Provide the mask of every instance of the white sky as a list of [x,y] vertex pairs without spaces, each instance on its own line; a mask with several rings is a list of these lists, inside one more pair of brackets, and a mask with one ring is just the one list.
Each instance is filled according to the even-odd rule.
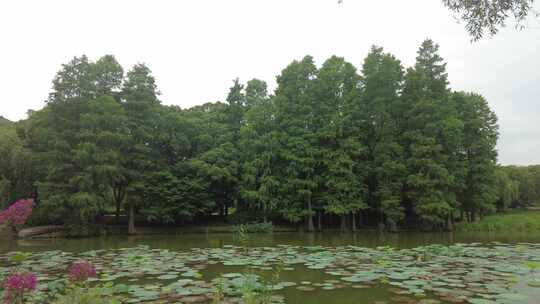
[[519,32],[511,26],[493,38],[471,43],[463,25],[458,23],[439,0],[345,0],[339,5],[337,0],[221,0],[88,1],[66,0],[34,1],[0,1],[0,115],[12,120],[24,119],[27,109],[40,109],[50,90],[52,79],[61,64],[84,53],[94,60],[105,54],[113,54],[126,69],[138,62],[144,62],[153,70],[165,104],[176,104],[184,108],[225,98],[233,78],[238,77],[244,82],[255,77],[265,80],[275,89],[275,77],[291,61],[309,54],[320,64],[333,54],[344,57],[359,68],[372,44],[380,45],[400,59],[407,67],[413,64],[419,44],[428,37],[440,44],[440,52],[448,64],[449,79],[454,90],[473,91],[484,95],[500,119],[501,137],[499,142],[500,160],[503,164],[540,164],[540,18],[528,20],[529,27]]

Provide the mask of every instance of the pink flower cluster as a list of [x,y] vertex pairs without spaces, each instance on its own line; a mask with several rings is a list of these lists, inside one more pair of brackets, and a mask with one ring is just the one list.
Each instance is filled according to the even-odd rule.
[[32,199],[22,199],[17,201],[10,206],[5,210],[0,213],[0,224],[6,222],[10,224],[15,227],[24,225],[32,213],[34,202]]
[[69,275],[70,281],[76,283],[80,283],[85,282],[88,278],[93,277],[97,277],[96,270],[89,262],[85,261],[80,261],[72,264],[72,265],[69,269]]
[[15,303],[22,303],[24,294],[35,290],[38,282],[36,275],[30,272],[17,272],[7,277],[3,284],[4,292],[4,303],[8,304]]

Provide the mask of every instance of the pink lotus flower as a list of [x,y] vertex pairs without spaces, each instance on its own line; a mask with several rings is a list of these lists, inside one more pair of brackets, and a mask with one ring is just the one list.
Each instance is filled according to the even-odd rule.
[[80,262],[75,262],[69,269],[69,278],[71,282],[76,283],[80,283],[85,282],[88,278],[93,277],[97,277],[96,269],[88,262],[86,261],[78,261]]
[[19,272],[11,275],[7,277],[2,285],[4,289],[4,303],[8,304],[23,303],[24,301],[24,295],[36,289],[37,283],[38,281],[36,275],[30,272]]

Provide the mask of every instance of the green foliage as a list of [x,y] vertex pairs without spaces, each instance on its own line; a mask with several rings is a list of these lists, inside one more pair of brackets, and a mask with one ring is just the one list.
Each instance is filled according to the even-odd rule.
[[244,245],[249,241],[250,237],[248,230],[246,225],[242,224],[234,227],[235,239],[239,242]]
[[367,202],[369,207],[377,211],[379,215],[378,221],[387,225],[390,230],[394,230],[397,224],[404,216],[404,209],[400,202],[401,191],[404,183],[404,177],[406,170],[404,159],[404,150],[399,141],[402,132],[403,110],[403,102],[399,95],[403,80],[403,68],[398,60],[390,54],[384,53],[382,48],[373,46],[364,62],[362,73],[362,82],[361,101],[357,107],[352,110],[351,117],[352,123],[359,139],[366,149],[361,158],[365,164],[365,184],[367,188]]
[[239,234],[246,233],[271,233],[273,230],[273,224],[269,222],[264,223],[260,223],[254,222],[252,223],[242,224],[234,226],[234,231]]
[[16,264],[20,264],[27,260],[32,254],[33,253],[27,252],[15,252],[9,257],[9,261],[12,263]]
[[364,61],[360,72],[344,58],[333,56],[318,67],[310,56],[292,62],[278,75],[275,93],[270,96],[265,82],[254,78],[245,84],[235,79],[224,102],[209,103],[187,109],[161,105],[156,81],[148,67],[139,63],[126,72],[110,54],[92,62],[85,56],[77,57],[64,65],[53,80],[53,89],[44,109],[29,113],[29,119],[13,124],[3,122],[0,128],[0,152],[7,156],[0,159],[0,197],[4,203],[17,197],[38,195],[38,202],[33,223],[63,223],[72,236],[96,234],[104,214],[114,209],[117,221],[122,210],[128,215],[128,233],[135,233],[135,218],[139,215],[148,222],[167,224],[196,223],[211,216],[227,219],[230,207],[236,211],[229,222],[240,224],[258,221],[262,231],[270,227],[269,220],[303,224],[308,231],[314,231],[316,214],[318,226],[340,217],[342,229],[356,229],[356,220],[361,219],[393,231],[400,226],[415,226],[430,229],[451,229],[457,218],[470,221],[498,210],[539,202],[540,174],[538,168],[497,167],[496,143],[498,138],[497,119],[484,98],[473,93],[453,92],[449,89],[445,63],[438,53],[438,45],[427,39],[419,49],[415,65],[405,71],[400,61],[379,47],[373,47]]
[[17,136],[17,124],[9,122],[2,122],[0,125],[0,155],[3,155],[0,159],[0,208],[4,209],[11,203],[22,198],[28,198],[34,189],[33,185],[34,177],[32,155],[24,146],[23,141]]
[[504,172],[508,177],[508,179],[504,180],[506,182],[505,187],[507,188],[509,203],[509,207],[515,207],[538,206],[540,203],[540,166],[536,165],[530,166],[505,166],[500,168],[500,171]]
[[484,37],[485,33],[492,36],[498,33],[500,27],[504,27],[508,18],[513,17],[517,27],[523,26],[523,22],[529,14],[533,8],[534,0],[492,0],[480,1],[458,0],[443,0],[444,5],[455,13],[459,15],[460,19],[466,22],[465,28],[470,34],[473,40],[478,40]]
[[65,294],[58,296],[52,303],[59,304],[71,304],[75,303],[82,304],[117,304],[122,303],[118,300],[110,297],[106,289],[101,287],[89,288],[77,286],[73,286],[66,289]]
[[536,211],[509,211],[487,216],[483,218],[479,221],[474,223],[461,223],[457,225],[457,230],[464,231],[540,231],[540,212]]

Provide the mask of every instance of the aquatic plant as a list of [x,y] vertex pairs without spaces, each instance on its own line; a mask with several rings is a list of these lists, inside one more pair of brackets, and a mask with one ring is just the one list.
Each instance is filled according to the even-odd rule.
[[13,230],[17,231],[26,223],[27,219],[31,216],[33,208],[34,202],[32,199],[22,199],[17,201],[11,205],[5,210],[0,213],[0,224],[7,224],[11,226]]
[[253,222],[251,223],[247,223],[235,226],[234,230],[237,231],[241,229],[248,233],[269,233],[273,232],[273,224],[270,222]]
[[82,304],[120,304],[120,301],[117,299],[105,296],[103,288],[84,288],[79,286],[75,286],[75,287],[67,289],[65,294],[58,296],[53,303],[58,304],[75,304],[73,303]]
[[19,265],[29,258],[32,254],[33,253],[25,252],[15,252],[14,254],[9,257],[10,262],[11,262],[16,265]]
[[96,269],[88,262],[83,260],[73,263],[69,269],[69,278],[72,283],[82,283],[86,282],[89,278],[93,278],[97,277]]
[[245,245],[249,240],[250,238],[248,229],[247,225],[243,224],[239,225],[234,227],[234,233],[235,239],[237,239],[240,243]]
[[535,272],[536,269],[540,268],[540,264],[539,262],[529,261],[525,263],[525,267],[526,265],[527,267],[531,272]]
[[35,290],[38,282],[37,277],[34,273],[28,272],[19,272],[11,274],[7,277],[2,285],[4,290],[4,294],[3,299],[5,304],[17,304],[24,303],[24,299],[25,295]]
[[[283,298],[279,298],[282,289],[294,289],[307,294],[312,291],[320,293],[341,288],[367,288],[371,286],[384,289],[412,303],[420,302],[416,297],[421,297],[424,303],[454,303],[490,303],[529,303],[540,287],[540,278],[530,271],[540,262],[540,244],[522,243],[513,245],[492,242],[484,245],[476,243],[471,244],[433,245],[402,249],[380,247],[372,248],[349,245],[336,247],[284,245],[261,247],[245,247],[226,245],[219,248],[195,248],[177,251],[140,246],[129,248],[90,251],[78,253],[56,251],[34,252],[23,265],[30,267],[43,278],[43,288],[32,293],[32,300],[39,298],[44,300],[36,303],[55,303],[54,298],[66,299],[64,303],[78,303],[74,299],[83,303],[110,303],[112,296],[126,303],[160,301],[210,303],[234,303],[240,300],[253,304],[285,303]],[[66,268],[77,268],[69,263],[82,260],[87,261],[80,269],[90,269],[90,262],[96,265],[100,277],[93,276],[82,270],[75,273],[87,273],[78,282],[89,282],[84,284],[73,284],[71,279],[66,281]],[[303,271],[320,272],[326,276],[325,280],[304,278],[300,281],[282,281],[281,272]],[[9,263],[1,264],[14,254],[0,254],[0,275],[15,272],[18,266]],[[204,279],[215,274],[214,265],[219,265],[221,273],[209,281]],[[245,267],[247,273],[238,273],[238,267]],[[226,267],[237,268],[227,273]],[[418,260],[418,256],[430,256]],[[100,295],[93,297],[86,294]]]
[[222,302],[225,297],[225,280],[222,278],[218,278],[215,283],[215,288],[216,290],[214,294],[213,301],[214,304],[218,304],[222,303]]
[[242,298],[245,304],[266,304],[261,301],[261,297],[259,294],[258,290],[261,286],[257,281],[257,277],[252,274],[247,274],[249,275],[244,275],[244,279],[241,288]]

